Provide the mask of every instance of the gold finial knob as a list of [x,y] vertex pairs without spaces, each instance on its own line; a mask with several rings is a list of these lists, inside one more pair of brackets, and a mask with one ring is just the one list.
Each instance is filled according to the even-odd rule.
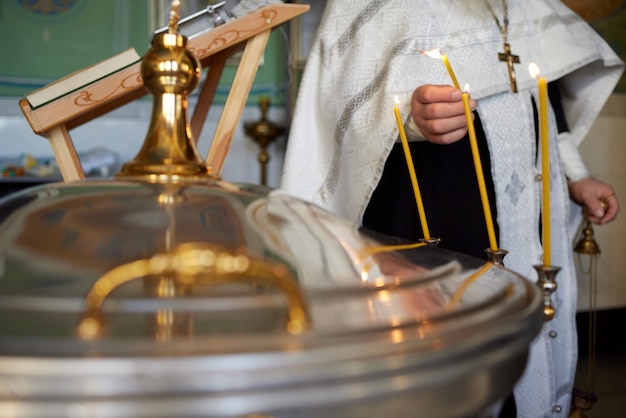
[[178,23],[180,19],[180,0],[173,0],[171,5],[171,9],[169,14],[169,18],[168,31],[170,34],[174,34],[178,32]]
[[200,64],[197,58],[186,48],[187,38],[176,31],[178,19],[178,1],[173,1],[169,30],[155,35],[152,41],[152,46],[144,56],[141,67],[141,73],[145,86],[154,96],[151,122],[142,148],[134,159],[123,166],[117,177],[142,177],[154,182],[177,182],[185,178],[193,178],[209,176],[205,162],[198,153],[195,142],[192,138],[187,118],[188,96],[197,85],[200,77]]

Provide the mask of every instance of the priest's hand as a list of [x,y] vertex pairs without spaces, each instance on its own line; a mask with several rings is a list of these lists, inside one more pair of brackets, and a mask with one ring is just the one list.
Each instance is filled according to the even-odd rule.
[[583,207],[583,216],[590,221],[596,224],[604,224],[615,219],[620,208],[618,199],[614,192],[613,188],[609,185],[592,177],[587,177],[575,182],[570,182],[568,186],[571,199]]
[[[412,95],[411,110],[412,118],[422,134],[428,141],[438,144],[450,144],[462,139],[467,132],[467,127],[461,95],[461,91],[449,85],[424,85],[417,88]],[[477,105],[475,100],[471,99],[470,104],[473,111]]]

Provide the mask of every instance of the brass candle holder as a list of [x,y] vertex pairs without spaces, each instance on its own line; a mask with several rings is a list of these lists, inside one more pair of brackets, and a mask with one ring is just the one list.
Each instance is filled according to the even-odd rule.
[[432,238],[423,238],[419,239],[419,242],[426,244],[433,247],[436,247],[441,240],[440,238],[436,238],[430,237]]
[[555,311],[552,300],[552,294],[557,290],[556,275],[561,269],[560,267],[543,265],[533,265],[538,274],[537,284],[543,292],[544,302],[544,315],[546,321],[550,321],[555,316]]
[[493,264],[500,267],[504,267],[504,258],[508,253],[508,251],[500,248],[496,249],[487,248],[485,251],[487,254],[489,261]]
[[267,152],[267,148],[271,142],[275,140],[285,132],[285,128],[274,123],[268,120],[267,115],[270,105],[270,101],[268,97],[261,97],[259,101],[259,107],[261,111],[261,119],[256,122],[244,124],[245,133],[253,139],[261,148],[258,158],[261,167],[260,178],[260,184],[267,185],[267,165],[270,158]]

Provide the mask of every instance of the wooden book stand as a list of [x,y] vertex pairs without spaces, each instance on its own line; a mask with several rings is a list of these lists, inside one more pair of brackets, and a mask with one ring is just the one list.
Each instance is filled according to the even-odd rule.
[[[212,102],[227,59],[237,52],[244,50],[207,156],[206,161],[213,174],[220,175],[230,144],[243,110],[272,29],[307,11],[310,6],[297,4],[271,4],[198,35],[189,39],[187,46],[197,57],[203,67],[209,67],[209,71],[203,84],[190,122],[192,136],[197,141]],[[64,181],[78,180],[85,176],[70,134],[70,130],[134,100],[148,93],[144,87],[140,72],[141,61],[130,66],[49,103],[33,109],[27,99],[20,100],[19,104],[34,133],[48,137]]]

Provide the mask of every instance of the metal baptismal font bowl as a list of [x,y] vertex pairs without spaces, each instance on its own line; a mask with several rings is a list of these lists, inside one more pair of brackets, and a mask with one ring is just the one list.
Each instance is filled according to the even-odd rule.
[[299,417],[414,417],[443,418],[484,416],[492,405],[507,395],[525,368],[529,344],[543,324],[542,297],[536,285],[504,268],[427,245],[402,242],[365,231],[305,201],[265,187],[224,182],[209,175],[187,134],[185,114],[187,94],[198,79],[194,56],[185,52],[185,38],[171,30],[156,35],[142,67],[144,81],[155,97],[153,118],[144,147],[136,159],[125,165],[114,180],[86,180],[37,186],[0,200],[0,417]]

